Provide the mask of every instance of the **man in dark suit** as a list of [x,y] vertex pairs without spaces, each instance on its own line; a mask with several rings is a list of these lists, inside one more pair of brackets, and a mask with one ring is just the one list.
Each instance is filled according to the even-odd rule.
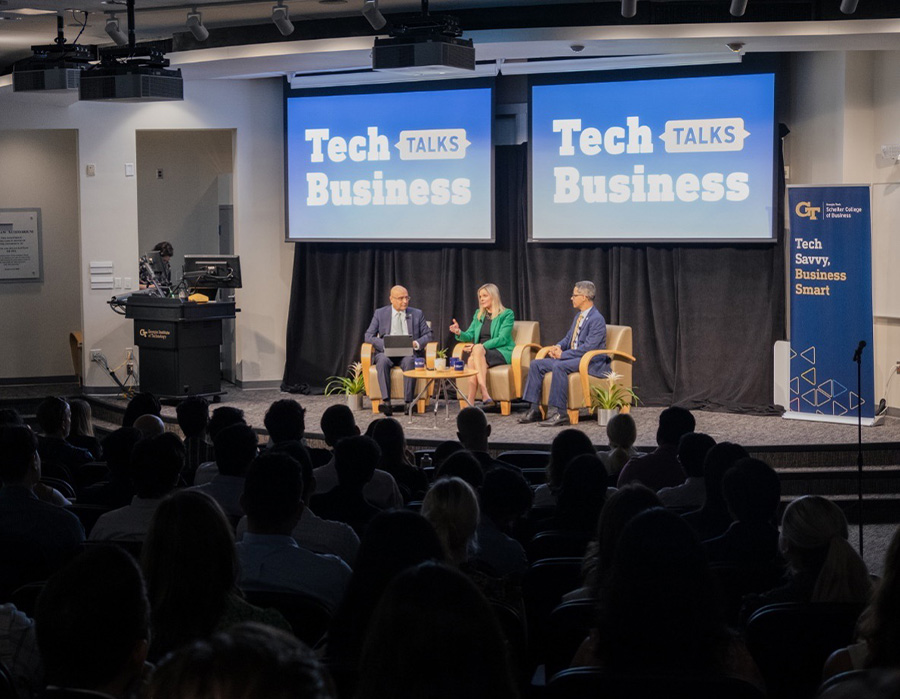
[[[551,348],[547,357],[531,362],[523,398],[531,404],[529,410],[519,423],[539,422],[542,417],[539,410],[544,374],[552,373],[547,419],[541,425],[550,427],[570,424],[567,413],[568,375],[578,370],[581,358],[588,351],[605,348],[606,342],[606,321],[594,305],[595,285],[590,281],[580,281],[575,284],[571,298],[573,307],[578,311],[566,336]],[[590,375],[601,376],[608,370],[610,361],[608,355],[598,355],[591,360],[589,371]]]
[[[373,344],[375,351],[374,360],[383,401],[378,409],[387,415],[393,414],[390,392],[390,371],[398,359],[385,356],[383,338],[387,335],[412,335],[415,354],[423,357],[425,346],[432,338],[432,332],[426,322],[424,314],[421,310],[409,307],[409,294],[406,288],[398,285],[393,287],[390,292],[390,305],[377,308],[365,334],[365,342]],[[415,397],[415,379],[404,378],[404,399],[406,403],[412,402]],[[399,365],[404,371],[414,369],[415,355],[399,358]]]

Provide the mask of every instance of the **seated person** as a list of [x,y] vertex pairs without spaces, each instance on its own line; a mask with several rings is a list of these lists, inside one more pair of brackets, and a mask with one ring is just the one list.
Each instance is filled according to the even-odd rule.
[[691,432],[682,436],[679,442],[677,458],[686,475],[685,481],[680,485],[661,488],[658,492],[659,497],[664,506],[683,511],[692,511],[701,508],[705,502],[706,490],[703,469],[705,458],[708,451],[715,446],[715,440],[707,434]]
[[[219,432],[232,425],[239,424],[247,425],[243,410],[230,406],[221,406],[213,410],[207,430],[209,439],[212,444]],[[210,481],[218,472],[213,449],[209,455],[211,460],[200,464],[194,474],[193,485],[202,485]]]
[[244,514],[241,504],[241,496],[244,490],[246,473],[258,453],[256,432],[247,425],[238,424],[230,426],[218,433],[215,439],[215,452],[218,472],[209,483],[193,487],[209,495],[219,504],[229,521],[236,524]]
[[[390,389],[390,376],[391,368],[398,363],[404,371],[414,369],[415,355],[424,356],[425,345],[432,340],[432,330],[427,324],[424,314],[421,310],[409,306],[410,295],[405,287],[398,285],[390,289],[390,305],[377,308],[365,333],[365,342],[374,345],[374,359],[382,401],[379,410],[389,416],[393,413]],[[387,335],[411,335],[415,354],[396,359],[385,355],[383,338]],[[414,400],[416,395],[414,379],[404,377],[404,400],[407,405]]]
[[368,522],[380,511],[364,497],[365,486],[372,480],[376,466],[380,458],[380,449],[375,441],[368,437],[356,436],[342,439],[337,444],[334,450],[334,468],[337,473],[338,484],[327,492],[313,496],[311,506],[316,513],[323,518],[348,523],[361,538]]
[[70,431],[71,423],[71,410],[69,405],[64,399],[50,396],[44,399],[39,405],[36,411],[36,416],[41,432],[38,438],[38,449],[42,461],[56,465],[62,466],[73,476],[79,466],[95,460],[94,456],[90,451],[73,445],[66,441]]
[[573,428],[563,430],[556,434],[551,443],[550,455],[546,470],[548,482],[540,485],[535,489],[534,508],[550,508],[556,506],[559,492],[561,488],[566,468],[575,457],[583,454],[598,455],[588,436],[581,430]]
[[515,345],[512,334],[514,319],[513,310],[503,307],[498,288],[495,284],[490,283],[480,286],[477,292],[478,306],[468,330],[462,331],[455,317],[449,329],[456,337],[458,341],[468,343],[465,350],[468,354],[467,367],[478,372],[469,379],[467,402],[473,406],[480,387],[484,407],[494,407],[494,402],[490,396],[487,384],[487,371],[489,367],[510,364]]
[[627,413],[619,413],[612,416],[608,422],[606,428],[609,450],[597,452],[613,483],[617,481],[619,474],[626,463],[632,458],[639,456],[639,452],[633,447],[637,437],[637,430],[633,417]]
[[379,462],[379,468],[393,476],[404,495],[404,501],[421,500],[428,487],[428,482],[424,474],[412,464],[407,461],[407,446],[402,425],[395,418],[385,418],[371,422],[372,428],[371,437],[378,443],[381,450],[381,458]]
[[203,463],[213,458],[213,450],[211,444],[207,439],[207,430],[210,418],[208,401],[200,396],[190,396],[176,406],[176,415],[179,427],[184,435],[184,444],[186,452],[185,470],[181,477],[186,484],[193,484],[196,470]]
[[634,457],[626,463],[619,475],[617,485],[620,487],[632,482],[640,482],[652,490],[658,491],[662,488],[680,485],[685,481],[685,473],[678,459],[678,446],[682,436],[695,430],[695,419],[688,410],[673,405],[661,412],[658,421],[657,440],[658,446],[656,450],[644,456]]
[[502,466],[510,468],[519,468],[491,456],[489,452],[489,438],[493,427],[488,423],[485,413],[477,407],[466,407],[461,410],[457,416],[457,436],[460,442],[479,462],[485,473],[498,466]]
[[95,436],[92,419],[92,413],[90,405],[87,401],[79,399],[69,400],[70,412],[70,426],[69,433],[66,439],[72,445],[89,451],[97,462],[103,460],[104,456],[100,440]]
[[305,435],[305,410],[296,399],[282,399],[273,402],[266,411],[264,418],[264,424],[269,436],[269,447],[285,442],[291,441],[302,442]]
[[147,289],[154,285],[154,277],[156,284],[164,294],[168,294],[172,286],[170,261],[174,254],[174,249],[171,242],[163,241],[156,244],[151,251],[160,253],[161,267],[155,269],[148,263],[142,262],[140,266],[140,278],[139,289]]
[[[581,357],[589,351],[605,348],[606,342],[606,321],[594,305],[595,289],[593,282],[585,280],[576,283],[571,296],[572,305],[578,312],[566,336],[551,348],[546,358],[531,361],[523,397],[530,405],[528,412],[519,422],[524,423],[540,422],[541,418],[539,407],[542,395],[544,375],[550,371],[552,375],[547,418],[541,425],[551,427],[570,424],[567,413],[568,399],[568,375],[579,370]],[[589,374],[601,377],[609,368],[610,360],[608,355],[598,355],[590,361]]]
[[523,546],[511,536],[515,524],[530,509],[533,495],[530,487],[518,469],[500,466],[486,473],[479,495],[481,514],[476,532],[478,547],[473,559],[484,564],[499,576],[522,577],[529,566]]
[[184,463],[184,447],[179,437],[173,433],[166,433],[159,436],[142,440],[135,446],[132,459],[132,477],[136,494],[129,505],[101,515],[91,531],[90,540],[144,541],[154,513],[167,494],[174,490]]
[[108,481],[96,483],[82,490],[79,495],[78,503],[104,506],[112,509],[126,506],[134,496],[134,488],[131,477],[131,458],[134,447],[141,439],[140,431],[132,427],[127,428],[123,427],[113,432],[103,440],[103,448],[109,473]]
[[341,600],[351,575],[350,567],[338,557],[314,553],[299,546],[291,534],[300,519],[304,508],[302,475],[299,463],[285,453],[268,453],[256,458],[250,468],[241,502],[247,514],[247,531],[235,546],[241,569],[239,585],[243,590],[270,590],[302,593],[317,598],[333,611]]

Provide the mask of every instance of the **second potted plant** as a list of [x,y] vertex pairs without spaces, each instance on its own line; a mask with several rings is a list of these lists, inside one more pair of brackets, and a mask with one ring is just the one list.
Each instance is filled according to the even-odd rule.
[[597,411],[599,425],[606,425],[611,417],[616,414],[627,404],[636,405],[639,399],[632,389],[616,382],[624,377],[610,370],[602,376],[609,381],[608,386],[596,385],[591,387],[591,411]]
[[347,403],[350,408],[354,410],[360,410],[362,407],[362,397],[365,392],[365,384],[363,375],[361,362],[353,362],[348,367],[348,372],[347,376],[330,376],[325,387],[324,395],[341,394],[347,396]]

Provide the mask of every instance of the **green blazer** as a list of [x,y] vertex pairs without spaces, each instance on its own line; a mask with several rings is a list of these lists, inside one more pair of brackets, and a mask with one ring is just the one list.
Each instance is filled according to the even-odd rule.
[[[501,353],[507,363],[511,363],[512,353],[515,345],[512,333],[514,321],[514,314],[512,310],[507,308],[492,321],[490,329],[490,339],[484,343],[485,349],[496,349]],[[475,342],[480,335],[483,321],[478,319],[478,310],[473,317],[471,324],[467,330],[455,336],[457,340],[463,342]]]

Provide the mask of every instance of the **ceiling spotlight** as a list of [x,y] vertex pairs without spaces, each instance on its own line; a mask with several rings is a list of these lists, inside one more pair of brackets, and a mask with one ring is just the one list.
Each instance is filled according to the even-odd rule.
[[739,17],[743,16],[747,8],[748,0],[731,0],[730,13],[732,16]]
[[290,21],[288,8],[280,2],[275,6],[273,7],[272,16],[272,20],[282,35],[287,36],[291,34],[294,30],[294,24]]
[[635,16],[637,11],[637,0],[622,0],[621,7],[621,13],[623,17],[627,18],[631,18]]
[[119,46],[123,46],[128,44],[128,34],[120,29],[119,22],[114,13],[110,13],[106,22],[105,30],[109,37]]
[[202,23],[202,15],[194,8],[187,16],[186,25],[189,30],[197,41],[205,41],[209,36],[209,31]]
[[840,7],[841,12],[845,14],[854,14],[857,8],[858,0],[842,0]]
[[363,5],[362,14],[374,30],[380,30],[387,24],[387,20],[378,8],[377,0],[365,0]]

